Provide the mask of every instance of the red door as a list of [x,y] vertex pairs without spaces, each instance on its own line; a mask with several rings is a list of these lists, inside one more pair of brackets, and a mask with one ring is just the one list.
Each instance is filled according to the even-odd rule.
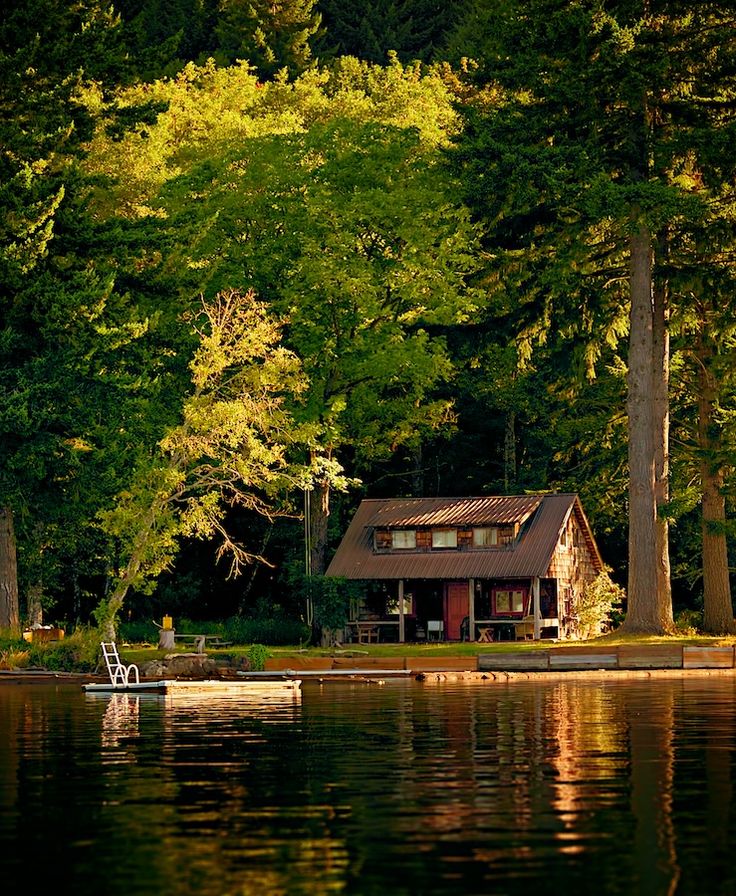
[[462,621],[469,613],[468,582],[450,582],[445,585],[445,635],[447,640],[460,640],[461,636],[460,630]]

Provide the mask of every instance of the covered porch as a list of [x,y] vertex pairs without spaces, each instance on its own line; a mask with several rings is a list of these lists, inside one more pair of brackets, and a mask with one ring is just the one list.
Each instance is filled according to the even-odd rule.
[[556,580],[535,578],[513,580],[491,579],[474,579],[451,581],[420,579],[405,579],[382,581],[367,581],[363,598],[352,602],[345,630],[345,640],[357,643],[395,643],[437,641],[476,641],[480,642],[555,639],[559,636],[560,618]]

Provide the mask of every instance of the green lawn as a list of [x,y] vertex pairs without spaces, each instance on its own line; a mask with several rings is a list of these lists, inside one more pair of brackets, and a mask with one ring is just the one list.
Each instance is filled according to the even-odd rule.
[[[708,646],[732,646],[736,641],[735,637],[718,637],[699,635],[663,636],[625,635],[614,632],[597,638],[583,641],[495,642],[491,644],[470,642],[454,642],[391,644],[347,644],[340,647],[324,648],[320,647],[280,646],[267,648],[270,657],[368,656],[383,657],[395,657],[418,656],[427,657],[447,655],[460,656],[474,656],[479,654],[530,651],[543,649],[588,646],[612,647],[622,645],[654,646],[659,645]],[[148,645],[123,644],[121,650],[129,661],[141,662],[159,657],[173,651],[164,651]],[[227,648],[217,649],[208,648],[206,652],[211,656],[224,655],[248,655],[250,645],[235,645]],[[191,648],[177,646],[175,652],[191,652]]]

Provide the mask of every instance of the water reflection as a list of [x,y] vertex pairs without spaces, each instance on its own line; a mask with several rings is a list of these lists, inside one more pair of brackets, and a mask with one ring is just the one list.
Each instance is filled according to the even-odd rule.
[[[571,678],[549,683],[525,682],[430,686],[403,681],[376,688],[346,682],[304,685],[299,700],[247,701],[211,695],[82,695],[74,688],[0,687],[0,853],[6,882],[24,882],[20,848],[30,844],[41,854],[64,855],[64,874],[80,896],[99,890],[101,869],[115,867],[107,893],[146,894],[165,892],[208,894],[349,893],[363,894],[556,893],[564,888],[575,893],[718,894],[735,891],[730,848],[734,838],[731,773],[736,725],[736,692],[733,678],[680,678],[604,683]],[[37,883],[58,884],[44,864]]]
[[102,719],[102,745],[106,747],[118,747],[122,738],[138,736],[139,729],[140,696],[122,693],[108,695],[108,704]]

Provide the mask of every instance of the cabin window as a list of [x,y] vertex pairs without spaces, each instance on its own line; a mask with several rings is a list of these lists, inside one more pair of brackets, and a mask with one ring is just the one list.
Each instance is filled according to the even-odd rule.
[[493,593],[493,615],[512,614],[523,615],[525,608],[526,591],[522,589],[496,589]]
[[432,548],[457,548],[457,529],[436,529],[432,531]]
[[[399,615],[401,611],[401,602],[399,599],[398,595],[386,598],[386,615]],[[412,615],[413,599],[413,595],[410,593],[405,593],[403,597],[403,611],[404,615]]]
[[412,549],[416,548],[416,530],[392,530],[392,548],[397,549]]
[[477,547],[483,547],[494,546],[498,544],[498,529],[494,527],[473,528],[473,545]]

